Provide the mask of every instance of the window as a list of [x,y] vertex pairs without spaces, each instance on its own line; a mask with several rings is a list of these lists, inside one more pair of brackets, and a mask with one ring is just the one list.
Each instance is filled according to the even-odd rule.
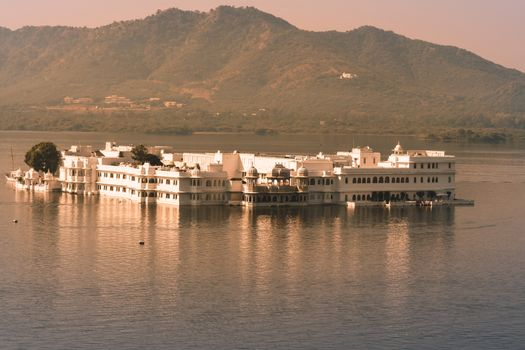
[[374,177],[372,182],[375,183],[379,182],[378,181],[377,177]]
[[413,165],[414,170],[415,169],[417,168],[417,164],[415,162]]
[[390,179],[387,175],[387,177],[385,177],[385,183],[390,183]]
[[379,183],[384,183],[384,181],[383,177],[379,177]]
[[357,183],[357,179],[355,178],[353,178],[352,181],[353,184]]
[[315,179],[310,179],[310,185],[315,185]]
[[348,184],[348,179],[349,178],[345,177],[345,184]]

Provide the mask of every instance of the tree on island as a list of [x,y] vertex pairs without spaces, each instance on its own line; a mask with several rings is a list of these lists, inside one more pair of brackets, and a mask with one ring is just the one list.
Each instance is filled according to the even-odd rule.
[[50,142],[42,142],[33,146],[25,155],[25,163],[37,171],[49,172],[55,174],[60,164],[61,159],[61,155],[57,148],[55,144]]
[[148,163],[151,165],[155,166],[162,165],[162,163],[160,159],[157,155],[149,153],[147,149],[144,145],[140,144],[132,148],[131,152],[132,154],[132,159],[138,163],[141,164]]

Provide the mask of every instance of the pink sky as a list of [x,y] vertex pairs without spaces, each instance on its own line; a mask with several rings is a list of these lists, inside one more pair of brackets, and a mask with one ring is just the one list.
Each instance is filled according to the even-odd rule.
[[430,41],[435,43],[458,46],[469,50],[499,64],[525,72],[525,0],[314,0],[255,0],[249,1],[203,0],[22,0],[0,0],[0,26],[15,29],[25,25],[65,25],[94,27],[125,19],[141,18],[153,13],[158,9],[177,7],[182,9],[206,11],[219,5],[253,6],[282,18],[302,29],[321,31],[326,30],[347,31],[363,25],[372,25],[414,38]]

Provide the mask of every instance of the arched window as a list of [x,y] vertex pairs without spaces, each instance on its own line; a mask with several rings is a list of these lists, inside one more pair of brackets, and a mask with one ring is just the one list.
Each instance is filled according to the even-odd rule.
[[402,183],[406,182],[404,180],[406,179],[402,178],[401,179],[401,183]]
[[315,179],[310,179],[310,185],[315,185]]
[[385,183],[390,183],[390,179],[387,175],[387,177],[385,177]]
[[345,184],[348,184],[348,177],[345,177]]
[[[358,184],[361,184],[361,178],[358,178],[357,181]],[[450,177],[449,178],[450,180]],[[449,182],[450,182],[450,181],[449,180]]]
[[409,183],[409,179],[407,176],[405,179],[406,184],[407,183]]
[[357,182],[356,178],[353,178],[352,181],[353,184],[357,183]]
[[366,183],[371,183],[371,178],[367,178],[366,181]]
[[379,183],[384,183],[384,181],[383,177],[379,177]]
[[373,183],[377,183],[378,181],[377,177],[373,177]]

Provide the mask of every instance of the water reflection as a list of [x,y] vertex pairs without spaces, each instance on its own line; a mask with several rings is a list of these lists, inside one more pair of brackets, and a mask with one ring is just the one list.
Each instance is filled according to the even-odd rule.
[[[448,254],[454,243],[454,208],[394,208],[390,211],[378,208],[360,208],[353,210],[336,206],[320,206],[300,208],[256,208],[252,210],[236,207],[175,207],[164,205],[144,205],[112,198],[65,195],[40,196],[21,193],[16,196],[16,202],[27,204],[30,208],[32,241],[32,275],[40,276],[36,284],[41,292],[46,291],[48,307],[54,310],[62,308],[80,308],[85,301],[98,305],[118,305],[138,316],[143,308],[156,309],[162,305],[167,316],[181,305],[195,322],[211,322],[221,317],[215,310],[190,311],[192,306],[199,310],[197,303],[206,303],[210,307],[234,307],[241,313],[250,305],[250,312],[268,316],[293,312],[306,312],[305,308],[319,300],[357,308],[359,302],[383,305],[399,316],[416,290],[414,280],[425,277],[418,274],[414,264],[427,264],[435,280],[443,278]],[[141,240],[145,241],[144,247],[137,244]]]

